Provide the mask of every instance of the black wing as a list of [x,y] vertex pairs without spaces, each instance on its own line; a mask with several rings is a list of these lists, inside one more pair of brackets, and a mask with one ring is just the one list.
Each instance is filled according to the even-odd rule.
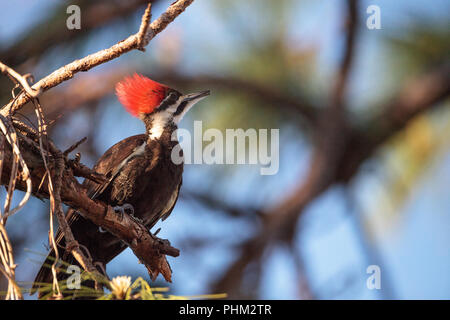
[[[97,226],[90,221],[84,218],[73,209],[69,209],[66,218],[71,228],[75,238],[81,245],[87,247],[94,258],[98,261],[106,263],[126,248],[119,242],[111,244],[106,251],[103,246],[114,240],[114,236],[108,233],[99,233]],[[100,196],[110,183],[114,177],[114,168],[118,167],[124,160],[146,141],[146,136],[142,134],[130,137],[119,142],[106,151],[102,157],[97,162],[93,170],[108,177],[108,181],[102,185],[86,179],[82,185],[87,189],[88,195],[92,198]],[[52,279],[51,269],[49,265],[53,264],[55,255],[53,248],[49,253],[43,265],[36,276],[31,292],[32,295],[38,288],[40,283],[51,283]],[[64,237],[62,232],[59,227],[55,237],[55,241],[58,247],[65,248]],[[70,254],[65,253],[66,257],[60,257],[69,264],[76,263]],[[119,154],[118,150],[121,150]]]

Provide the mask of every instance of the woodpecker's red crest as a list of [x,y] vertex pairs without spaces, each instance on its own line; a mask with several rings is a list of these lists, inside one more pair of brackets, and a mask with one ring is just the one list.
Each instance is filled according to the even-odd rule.
[[154,111],[160,104],[165,97],[169,88],[166,86],[136,73],[134,75],[126,78],[118,83],[115,88],[116,94],[119,100],[130,114],[137,117],[141,114],[148,114]]

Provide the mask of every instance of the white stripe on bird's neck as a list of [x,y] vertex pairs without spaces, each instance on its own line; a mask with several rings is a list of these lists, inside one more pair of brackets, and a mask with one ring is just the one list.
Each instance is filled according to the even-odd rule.
[[157,112],[159,113],[155,113],[152,117],[152,122],[151,127],[149,130],[149,135],[150,139],[154,140],[159,139],[164,131],[165,128],[169,121],[171,121],[172,114],[171,113],[161,112]]
[[164,131],[165,128],[169,122],[173,121],[173,115],[183,100],[183,96],[180,96],[176,102],[171,106],[164,110],[155,113],[151,115],[151,127],[149,130],[149,136],[151,140],[159,139]]

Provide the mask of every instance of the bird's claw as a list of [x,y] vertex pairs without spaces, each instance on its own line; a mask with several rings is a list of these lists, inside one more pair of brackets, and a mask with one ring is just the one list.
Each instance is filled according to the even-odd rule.
[[122,220],[123,219],[123,215],[128,211],[130,212],[129,214],[130,216],[134,216],[134,209],[132,205],[127,203],[126,203],[121,206],[112,207],[115,212],[120,214],[120,218],[118,219]]
[[133,206],[127,203],[126,203],[121,206],[117,206],[113,208],[115,212],[120,213],[121,215],[120,219],[122,220],[123,219],[123,215],[128,211],[129,216],[139,223],[143,223],[143,220],[139,218],[134,215],[134,210]]
[[130,215],[133,215],[134,213],[134,209],[132,205],[127,203],[126,203],[121,206],[117,206],[113,208],[116,212],[121,212],[122,214],[126,213],[127,209],[130,213]]

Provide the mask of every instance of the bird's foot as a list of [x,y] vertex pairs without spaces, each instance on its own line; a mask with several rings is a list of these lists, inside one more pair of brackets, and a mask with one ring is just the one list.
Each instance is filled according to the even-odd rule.
[[127,213],[128,215],[136,221],[140,223],[143,223],[144,221],[134,215],[134,210],[133,206],[127,203],[121,206],[117,206],[112,209],[116,210],[114,211],[121,214],[120,220],[121,219],[123,219],[123,214]]
[[118,219],[122,220],[124,215],[124,214],[128,214],[133,217],[134,215],[134,209],[132,205],[127,203],[126,203],[121,206],[112,207],[115,212],[120,214],[120,218]]
[[[118,220],[121,221],[122,221],[125,214],[127,214],[134,218],[134,209],[132,205],[127,203],[126,203],[121,206],[117,206],[113,207],[114,212],[118,214],[119,215]],[[98,229],[100,233],[104,233],[108,231],[106,230],[101,227],[98,228]]]

